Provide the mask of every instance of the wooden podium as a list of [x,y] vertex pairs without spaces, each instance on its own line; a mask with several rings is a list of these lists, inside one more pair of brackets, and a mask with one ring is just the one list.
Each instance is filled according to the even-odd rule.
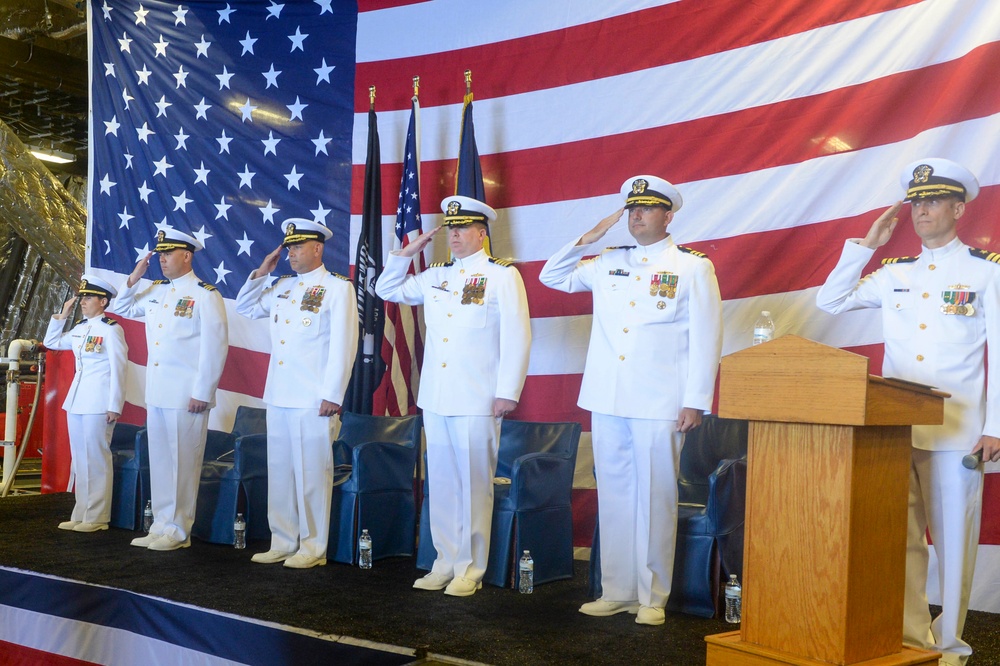
[[741,630],[707,637],[707,665],[745,666],[771,664],[857,664],[885,666],[938,663],[939,654],[902,647],[907,509],[912,425],[942,424],[944,394],[922,386],[868,375],[868,358],[790,335],[722,358],[719,416],[750,420],[749,439],[742,619]]

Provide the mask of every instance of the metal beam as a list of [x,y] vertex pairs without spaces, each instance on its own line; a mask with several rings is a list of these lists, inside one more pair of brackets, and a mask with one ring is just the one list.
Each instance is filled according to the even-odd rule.
[[58,90],[70,95],[86,98],[88,93],[87,86],[87,61],[26,42],[19,41],[0,36],[0,73],[29,82],[50,90]]

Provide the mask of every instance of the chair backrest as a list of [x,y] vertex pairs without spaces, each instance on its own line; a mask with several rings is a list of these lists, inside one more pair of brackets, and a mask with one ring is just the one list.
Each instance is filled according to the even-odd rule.
[[580,424],[576,422],[533,422],[504,419],[501,426],[496,476],[509,477],[514,461],[521,456],[530,453],[554,453],[574,455],[578,446],[581,430]]
[[681,488],[681,502],[687,499],[685,489],[694,486],[707,486],[708,478],[722,460],[743,458],[747,456],[748,434],[748,422],[744,420],[720,418],[713,415],[706,415],[703,419],[702,424],[687,434],[680,458],[678,481]]
[[237,408],[232,431],[233,438],[237,438],[246,435],[266,433],[266,409],[242,405]]
[[341,426],[338,438],[350,447],[367,442],[387,442],[415,448],[419,448],[421,416],[415,415],[396,417],[364,415],[351,412],[343,412],[341,416]]

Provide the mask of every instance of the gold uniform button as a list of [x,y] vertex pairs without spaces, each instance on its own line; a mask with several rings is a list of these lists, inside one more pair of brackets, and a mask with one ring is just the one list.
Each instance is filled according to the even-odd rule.
[[638,282],[639,281],[641,281],[641,277],[640,276],[636,276],[635,280]]
[[158,324],[158,328],[162,328],[163,326],[162,322],[161,324]]
[[629,329],[627,327],[623,329],[623,332],[627,334],[629,331]]
[[464,274],[465,272],[465,270],[464,269],[460,269],[460,274]]
[[287,318],[285,321],[286,324],[289,324],[290,322],[289,318],[288,320]]
[[449,318],[453,316],[452,313],[448,313],[447,315]]
[[284,345],[286,343],[284,342],[286,341],[282,340],[281,339],[280,344]]
[[171,288],[171,293],[175,292],[176,290],[175,288]]
[[924,360],[924,356],[920,355],[917,355],[916,358],[917,361],[922,361]]
[[296,304],[296,300],[294,299],[292,299],[291,302],[292,304]]
[[642,258],[642,262],[648,262],[648,258],[644,257]]
[[635,307],[636,303],[635,301],[631,301],[629,305],[632,307]]
[[283,361],[279,361],[279,366],[282,365],[283,365]]
[[930,297],[929,293],[925,292],[922,294],[922,298],[926,299]]
[[164,304],[163,307],[165,309],[167,309],[169,306],[166,304]]
[[447,343],[448,342],[448,338],[443,338],[443,342]]
[[459,294],[457,293],[459,292],[455,291],[454,290],[453,295],[457,296]]
[[625,356],[624,355],[620,355],[619,358],[620,361],[624,361],[625,360]]
[[158,362],[154,362],[154,366],[158,366]]
[[155,346],[159,346],[159,342],[157,340],[155,343]]
[[929,270],[933,270],[932,271],[936,269],[936,266],[933,264],[931,264],[928,266]]
[[923,323],[921,323],[920,325],[919,323],[919,327],[921,330],[925,330],[927,326]]
[[304,282],[299,281],[298,286],[304,286]]
[[448,364],[443,362],[441,366],[443,368],[445,368],[447,365]]

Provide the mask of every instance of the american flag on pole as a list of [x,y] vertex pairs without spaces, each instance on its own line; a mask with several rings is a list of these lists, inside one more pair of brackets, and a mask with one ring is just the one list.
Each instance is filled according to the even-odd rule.
[[[374,406],[373,413],[396,416],[416,413],[416,390],[419,384],[420,365],[422,361],[423,341],[421,311],[415,307],[389,302],[385,304],[385,326],[381,352],[386,370],[373,398]],[[420,194],[419,125],[419,99],[413,96],[404,147],[401,179],[395,219],[393,249],[401,249],[417,238],[422,232]],[[421,252],[410,265],[409,273],[417,274],[426,268],[426,260]]]
[[[670,227],[677,241],[706,252],[715,264],[725,304],[725,354],[749,346],[752,323],[763,308],[773,312],[779,334],[791,333],[872,356],[874,372],[880,368],[882,337],[878,312],[860,311],[832,318],[816,310],[814,294],[836,261],[844,238],[864,235],[872,220],[900,196],[898,171],[921,156],[944,156],[968,166],[984,187],[960,222],[959,235],[969,244],[998,251],[994,215],[1000,207],[1000,154],[993,144],[1000,131],[1000,8],[995,0],[672,0],[507,0],[503,2],[360,0],[352,52],[354,84],[338,64],[335,74],[353,100],[353,133],[337,145],[349,151],[351,239],[360,230],[369,84],[378,86],[383,179],[402,178],[412,76],[421,76],[421,208],[427,229],[439,223],[439,200],[454,192],[466,68],[475,74],[477,140],[488,203],[499,211],[492,233],[494,254],[518,259],[532,310],[533,345],[529,375],[516,418],[543,420],[580,420],[589,432],[589,415],[576,407],[591,317],[589,296],[556,293],[537,283],[537,271],[556,249],[620,206],[618,186],[632,174],[655,173],[678,185],[686,204]],[[982,544],[973,595],[973,608],[1000,609],[1000,485],[987,476]],[[581,521],[578,544],[586,546],[593,513],[592,459],[586,434],[579,454],[575,514]],[[117,232],[122,203],[117,201],[95,225],[91,262]],[[878,257],[916,254],[920,250],[904,213],[898,233]],[[93,172],[92,210],[113,203],[95,188],[105,173]],[[266,353],[252,335],[232,336],[233,344]],[[616,228],[606,239],[609,245],[629,243],[627,231]],[[235,268],[228,280],[241,282],[254,262]],[[105,141],[103,118],[95,118],[94,143]],[[94,81],[105,76],[101,57],[93,57]],[[135,31],[134,18],[106,39]],[[318,3],[288,3],[283,11],[316,7]],[[397,193],[386,193],[383,204],[389,212]],[[92,22],[100,22],[100,3],[92,4]],[[124,274],[134,255],[115,266]],[[200,41],[200,28],[187,38],[192,45]]]

